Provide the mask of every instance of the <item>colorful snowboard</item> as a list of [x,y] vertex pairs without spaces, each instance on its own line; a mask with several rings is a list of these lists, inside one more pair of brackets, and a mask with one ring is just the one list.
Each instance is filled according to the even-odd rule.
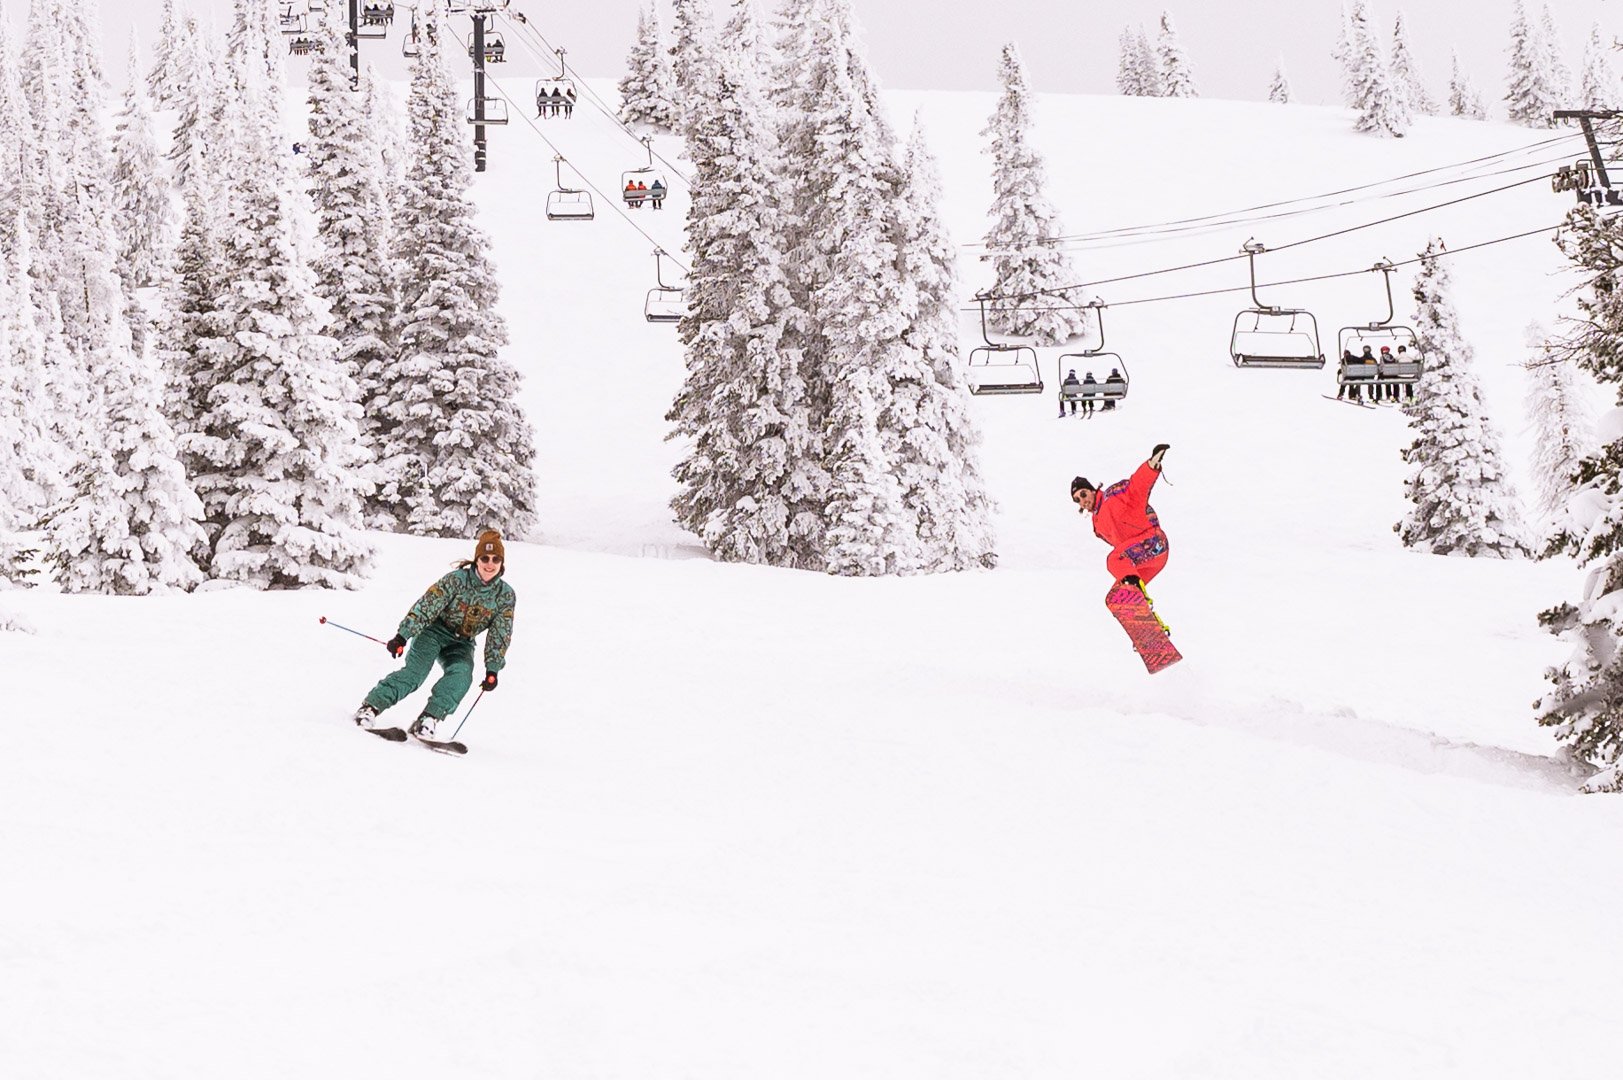
[[1152,611],[1149,602],[1142,591],[1134,585],[1118,583],[1107,593],[1106,603],[1113,616],[1120,622],[1150,674],[1158,672],[1182,659],[1162,625]]

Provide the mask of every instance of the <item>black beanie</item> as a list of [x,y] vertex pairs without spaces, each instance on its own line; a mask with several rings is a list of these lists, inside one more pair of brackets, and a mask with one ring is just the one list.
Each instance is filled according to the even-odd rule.
[[1073,479],[1070,486],[1070,490],[1073,494],[1079,490],[1096,490],[1092,484],[1084,477],[1078,476]]

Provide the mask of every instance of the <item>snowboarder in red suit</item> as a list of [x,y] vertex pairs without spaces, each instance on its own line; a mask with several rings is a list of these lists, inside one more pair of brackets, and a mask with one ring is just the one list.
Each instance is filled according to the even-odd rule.
[[1129,479],[1097,489],[1084,477],[1076,477],[1071,484],[1071,498],[1082,514],[1092,513],[1094,533],[1112,547],[1106,563],[1112,578],[1112,587],[1121,582],[1136,584],[1141,589],[1164,568],[1169,552],[1167,539],[1148,500],[1151,490],[1159,477],[1163,456],[1170,446],[1160,443]]

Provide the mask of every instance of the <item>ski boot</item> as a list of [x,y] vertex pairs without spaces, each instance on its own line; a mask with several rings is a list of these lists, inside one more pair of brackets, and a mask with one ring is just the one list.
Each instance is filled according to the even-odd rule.
[[383,725],[379,721],[379,710],[364,702],[355,713],[353,718],[356,725],[366,730],[373,730]]
[[437,740],[436,729],[441,718],[435,717],[425,712],[413,722],[408,730],[410,735],[421,740],[432,741]]

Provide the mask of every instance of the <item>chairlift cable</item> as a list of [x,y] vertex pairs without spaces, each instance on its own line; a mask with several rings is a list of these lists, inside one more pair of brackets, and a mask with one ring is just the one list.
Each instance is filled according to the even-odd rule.
[[[578,169],[574,169],[583,184],[607,204],[650,244],[662,250],[665,246],[638,225],[619,204],[619,199],[608,196]],[[533,118],[528,115],[527,109],[518,109],[519,113],[528,125],[556,155],[566,163],[570,160],[561,151],[542,131]],[[497,79],[486,72],[485,78],[487,85],[493,87],[498,95],[508,103],[510,108],[517,104]],[[666,257],[682,270],[685,276],[690,273],[690,269],[667,251]],[[466,46],[467,41],[453,28],[452,34]]]
[[[552,47],[543,34],[525,16],[517,20],[506,18],[507,24],[517,33],[518,38],[536,59],[542,60],[544,64],[558,63],[565,76],[572,74],[579,86],[583,96],[601,113],[641,146],[645,145],[640,137],[619,118],[590,86],[582,75],[556,56],[557,50]],[[668,171],[683,182],[685,186],[691,188],[691,179],[666,158],[649,147],[649,154],[664,165]],[[526,33],[533,36],[553,56],[543,57],[536,51],[535,45],[523,40]]]

